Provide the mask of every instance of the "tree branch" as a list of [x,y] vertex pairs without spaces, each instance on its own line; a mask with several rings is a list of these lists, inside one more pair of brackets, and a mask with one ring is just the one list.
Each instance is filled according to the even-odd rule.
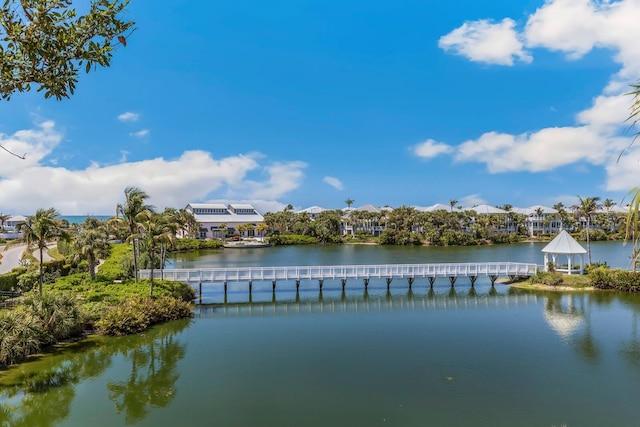
[[0,145],[0,149],[1,148],[5,151],[14,156],[24,160],[25,158],[26,160],[26,153],[21,156],[9,150],[5,147],[2,145]]

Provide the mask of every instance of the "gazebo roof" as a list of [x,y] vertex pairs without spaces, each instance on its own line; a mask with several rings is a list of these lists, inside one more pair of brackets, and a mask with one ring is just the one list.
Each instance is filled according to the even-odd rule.
[[566,230],[561,230],[559,234],[548,244],[541,251],[547,253],[564,254],[583,254],[587,252]]

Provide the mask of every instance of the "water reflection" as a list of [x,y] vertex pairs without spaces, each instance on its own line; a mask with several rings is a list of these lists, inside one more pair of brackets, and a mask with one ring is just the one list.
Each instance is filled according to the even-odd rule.
[[56,425],[68,417],[71,405],[75,397],[75,387],[82,381],[102,375],[111,365],[114,357],[123,356],[131,366],[128,380],[121,382],[109,382],[107,386],[110,400],[114,401],[117,413],[124,413],[127,425],[145,417],[150,406],[163,407],[168,406],[175,394],[174,384],[178,378],[176,364],[185,355],[186,345],[178,341],[176,335],[189,325],[189,320],[169,323],[153,329],[142,336],[115,338],[98,337],[71,348],[63,354],[45,356],[39,360],[22,365],[6,373],[0,386],[0,426],[48,427]]
[[[297,291],[294,299],[288,299],[283,295],[281,300],[274,299],[259,301],[250,298],[245,302],[200,305],[195,308],[195,317],[204,317],[258,315],[310,314],[360,312],[403,310],[424,310],[458,308],[483,308],[504,306],[537,304],[542,296],[535,293],[525,292],[510,288],[503,292],[499,292],[492,286],[480,292],[474,287],[461,292],[450,286],[445,292],[437,292],[431,287],[425,294],[417,293],[410,288],[403,294],[394,293],[390,290],[374,292],[364,288],[362,295],[349,294],[344,291],[326,292],[319,290],[316,297],[307,294],[303,299]],[[549,306],[556,317],[559,310],[552,302]]]

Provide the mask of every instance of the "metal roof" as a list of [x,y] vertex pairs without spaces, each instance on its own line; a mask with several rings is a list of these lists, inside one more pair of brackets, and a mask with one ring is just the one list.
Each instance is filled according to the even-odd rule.
[[557,236],[548,244],[541,251],[545,253],[564,254],[583,254],[587,252],[566,230],[561,230]]

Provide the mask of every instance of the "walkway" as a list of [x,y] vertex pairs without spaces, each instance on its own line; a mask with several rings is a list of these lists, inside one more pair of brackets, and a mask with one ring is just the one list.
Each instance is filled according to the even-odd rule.
[[[298,287],[301,280],[318,280],[320,288],[325,280],[341,280],[343,289],[348,279],[361,279],[367,288],[370,279],[385,279],[388,286],[394,278],[407,279],[410,287],[416,278],[427,278],[432,285],[437,277],[447,277],[453,286],[459,276],[468,277],[472,285],[479,276],[488,276],[493,284],[498,277],[527,277],[535,274],[540,266],[530,263],[498,262],[486,262],[484,263],[459,263],[413,264],[359,265],[315,266],[289,266],[175,269],[154,270],[154,278],[201,285],[206,284],[224,284],[226,289],[227,282],[248,282],[251,288],[252,282],[272,282],[274,289],[277,281],[295,281]],[[140,278],[150,278],[150,270],[140,270]]]

